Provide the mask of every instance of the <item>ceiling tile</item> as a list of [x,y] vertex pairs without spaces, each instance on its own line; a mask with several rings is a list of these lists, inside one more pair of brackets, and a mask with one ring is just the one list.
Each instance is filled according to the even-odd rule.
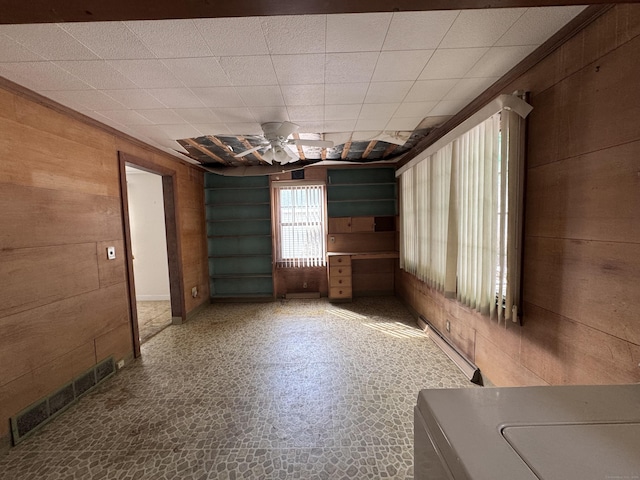
[[440,49],[436,50],[419,77],[420,80],[439,79],[446,79],[463,78],[465,75],[488,50],[487,46],[479,48],[449,49]]
[[313,106],[291,106],[287,107],[288,112],[289,116],[291,122],[324,122],[324,105],[315,105]]
[[281,88],[284,99],[286,105],[319,105],[324,104],[324,85],[318,85],[314,84],[312,85],[282,85]]
[[266,106],[264,107],[251,107],[250,110],[254,117],[256,121],[260,123],[289,121],[290,120],[288,112],[286,107],[282,106]]
[[325,120],[354,120],[358,118],[361,108],[361,104],[356,104],[352,105],[325,105]]
[[382,50],[388,50],[433,49],[437,48],[458,15],[460,11],[429,11],[425,12],[398,12],[394,13]]
[[92,22],[88,23],[68,23],[60,24],[60,27],[69,33],[80,42],[94,52],[102,59],[132,59],[155,58],[154,54],[150,51],[134,33],[121,22]]
[[220,56],[251,55],[260,55],[269,53],[260,22],[260,18],[256,17],[245,17],[243,18],[225,18],[195,19],[194,23],[208,45],[213,55]]
[[448,92],[459,80],[445,79],[447,80],[422,80],[416,82],[407,95],[404,102],[423,102],[439,100],[443,98]]
[[378,60],[373,77],[373,81],[393,81],[408,80],[412,81],[416,80],[431,57],[434,51],[432,50],[412,50],[410,51],[402,51],[382,52]]
[[140,60],[112,60],[108,62],[111,65],[141,88],[159,88],[180,87],[184,86],[160,60],[146,59]]
[[325,120],[324,125],[323,131],[328,133],[331,132],[350,132],[354,130],[356,122],[356,119],[352,119],[348,120]]
[[255,119],[249,109],[245,107],[239,107],[235,108],[212,108],[212,111],[225,123],[254,123]]
[[95,60],[91,61],[61,61],[55,62],[58,66],[95,88],[100,90],[105,89],[131,89],[136,88],[136,85],[110,65],[102,60]]
[[222,123],[217,123],[199,124],[195,123],[192,125],[205,135],[228,135],[232,133],[226,124]]
[[97,113],[102,115],[107,118],[124,125],[147,125],[152,124],[152,122],[138,113],[132,110],[104,110],[102,111],[98,111]]
[[361,103],[364,101],[369,85],[368,83],[359,83],[333,84],[327,83],[325,86],[325,104],[352,104]]
[[393,117],[388,123],[385,128],[386,130],[397,131],[413,131],[419,124],[424,117],[409,117],[399,118]]
[[137,125],[135,126],[129,126],[130,130],[137,133],[137,135],[147,137],[156,141],[166,139],[165,133],[164,132],[159,125]]
[[321,53],[325,51],[325,41],[326,19],[326,15],[305,15],[301,16],[281,16],[265,17],[261,18],[262,30],[266,39],[271,54],[317,53]]
[[126,21],[125,25],[135,33],[149,49],[159,58],[200,57],[204,57],[212,55],[208,46],[191,19],[182,20]]
[[194,124],[220,123],[221,121],[210,109],[206,108],[175,108],[172,110],[189,123]]
[[485,10],[479,9],[462,11],[441,42],[440,48],[457,48],[491,46],[511,27],[526,10],[522,8],[506,8],[502,9],[493,9]]
[[463,107],[467,105],[467,101],[453,100],[443,100],[438,103],[432,110],[429,115],[434,117],[445,116],[450,116],[454,115],[460,111]]
[[384,120],[385,124],[390,119],[397,108],[399,104],[395,103],[391,103],[387,104],[366,104],[362,106],[359,116],[359,119],[377,119]]
[[200,108],[204,107],[203,103],[200,100],[192,91],[186,88],[165,88],[163,89],[149,89],[148,92],[167,107],[174,108]]
[[284,100],[279,86],[245,86],[243,87],[236,87],[236,91],[242,99],[245,105],[250,106],[284,106]]
[[402,101],[414,83],[413,81],[400,81],[398,82],[380,82],[370,83],[364,103],[398,103]]
[[200,131],[191,125],[185,124],[177,124],[173,125],[160,125],[160,130],[164,132],[171,139],[176,140],[178,139],[193,138],[203,135]]
[[533,8],[529,8],[496,43],[497,46],[530,45],[540,45],[583,10],[586,6],[558,6],[560,7]]
[[245,106],[243,101],[236,91],[235,87],[209,87],[207,88],[191,88],[192,92],[197,96],[206,107],[241,107]]
[[103,90],[101,91],[131,109],[155,109],[164,108],[165,106],[144,90],[138,89],[121,89],[117,90]]
[[210,57],[192,58],[166,59],[162,61],[173,74],[187,87],[205,87],[226,86],[231,85],[225,73],[220,66],[216,58]]
[[378,52],[364,52],[360,53],[331,53],[326,55],[325,80],[328,83],[344,83],[369,82],[374,71],[378,57]]
[[388,123],[388,119],[374,118],[376,119],[361,119],[357,120],[355,129],[359,131],[383,131]]
[[442,100],[464,100],[468,102],[473,100],[485,90],[498,80],[498,77],[493,77],[491,78],[469,78],[461,79],[445,96]]
[[508,47],[492,47],[466,75],[468,77],[501,77],[533,51],[537,47],[533,46],[512,46]]
[[262,55],[260,56],[222,57],[219,60],[220,65],[225,72],[232,85],[277,85],[277,78],[269,55]]
[[137,110],[138,113],[149,120],[154,124],[158,125],[165,124],[173,124],[184,123],[184,119],[172,110],[165,108],[163,109]]
[[[74,95],[74,91],[47,91],[45,92],[41,92],[41,94],[61,104],[85,114],[88,109],[78,102]],[[2,74],[2,71],[0,67],[0,74]]]
[[[4,34],[0,33],[0,62],[13,62],[36,61],[42,61],[46,59],[29,50]],[[2,32],[2,28],[0,25],[0,32]]]
[[394,114],[394,118],[412,118],[419,117],[423,118],[437,105],[438,101],[432,101],[430,102],[424,102],[402,103],[398,108]]
[[82,90],[78,91],[67,91],[63,93],[68,95],[76,102],[80,104],[85,108],[91,110],[119,110],[126,109],[126,106],[116,101],[112,98],[97,90]]
[[274,55],[271,57],[278,80],[281,85],[292,84],[320,84],[324,82],[325,54],[309,54],[307,55]]
[[4,33],[31,51],[49,60],[80,60],[97,59],[96,53],[94,53],[56,24],[34,24],[30,25],[4,25],[0,26],[0,34]]
[[323,132],[324,126],[324,122],[320,121],[299,121],[295,122],[300,126],[299,133],[319,133]]
[[379,51],[383,44],[393,13],[365,13],[363,14],[340,14],[327,16],[326,41],[326,52],[332,52]]
[[263,132],[261,127],[259,123],[255,122],[241,122],[237,123],[228,123],[226,124],[229,129],[233,135],[261,135]]
[[79,90],[92,89],[89,85],[64,70],[51,62],[28,62],[24,63],[4,63],[0,64],[0,74],[15,82],[37,91],[58,90]]

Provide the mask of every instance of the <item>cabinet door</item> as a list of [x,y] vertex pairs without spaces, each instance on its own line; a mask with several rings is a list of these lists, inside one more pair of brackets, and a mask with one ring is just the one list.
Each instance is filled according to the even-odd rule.
[[328,234],[337,233],[351,233],[352,223],[351,225],[352,220],[351,217],[334,217],[328,219]]
[[363,217],[351,217],[351,232],[371,232],[375,231],[375,221],[373,216],[365,216]]

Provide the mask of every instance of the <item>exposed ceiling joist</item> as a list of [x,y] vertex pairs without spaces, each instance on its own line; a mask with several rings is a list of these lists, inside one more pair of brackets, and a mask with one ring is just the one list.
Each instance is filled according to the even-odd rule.
[[344,147],[341,155],[341,159],[346,159],[348,155],[352,144],[352,140],[350,138],[344,145]]
[[[300,160],[305,160],[305,157],[303,149],[301,145],[296,145],[298,153]],[[297,133],[293,133],[293,135],[294,139],[299,140],[300,138],[299,134],[296,132]]]
[[370,141],[363,154],[362,157],[364,159],[368,158],[368,157],[375,147],[378,142],[376,139]]
[[206,137],[219,147],[221,148],[227,153],[232,156],[236,153],[227,145],[219,140],[216,136],[212,135],[207,135]]
[[[479,2],[475,0],[385,0],[328,0],[321,2],[307,0],[296,2],[289,0],[238,0],[231,2],[208,2],[193,0],[178,2],[167,0],[142,0],[134,2],[127,0],[112,0],[108,2],[97,0],[32,0],[28,2],[21,0],[2,0],[0,23],[4,24],[19,23],[45,23],[144,20],[257,16],[319,14],[449,10],[489,8],[531,7],[562,5],[583,5],[585,0],[495,0],[491,2]],[[590,0],[589,4],[602,4],[613,3],[609,0]],[[627,0],[626,4],[634,1]]]
[[[249,150],[254,148],[254,146],[250,144],[248,140],[241,136],[237,136],[238,140]],[[264,162],[264,160],[258,150],[255,151],[250,154],[253,155],[258,161],[263,162]]]
[[193,139],[184,139],[183,141],[199,151],[203,153],[209,157],[215,160],[215,161],[224,165],[229,165],[226,161],[217,155],[210,151],[205,147],[201,145]]
[[392,154],[399,146],[400,145],[394,144],[390,144],[384,152],[382,156],[382,158],[386,158]]

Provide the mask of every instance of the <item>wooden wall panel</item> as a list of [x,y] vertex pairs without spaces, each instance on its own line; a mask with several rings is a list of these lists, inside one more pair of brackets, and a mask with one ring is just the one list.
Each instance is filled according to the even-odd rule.
[[[126,263],[125,259],[126,253],[124,249],[124,241],[120,239],[100,242],[96,242],[96,251],[99,275],[99,279],[100,287],[104,287],[119,283],[123,283],[127,281],[126,272]],[[115,246],[116,258],[112,260],[108,259],[107,254],[107,247]]]
[[599,240],[604,241],[640,243],[640,140],[529,170],[527,180],[527,211],[525,232],[546,237]]
[[3,384],[10,381],[52,361],[63,353],[74,349],[115,328],[120,325],[129,323],[128,304],[125,296],[126,292],[124,283],[72,297],[27,311],[0,318],[0,329],[3,333],[0,342],[0,378]]
[[2,182],[59,190],[82,192],[93,195],[118,196],[117,169],[115,165],[115,152],[101,150],[65,139],[53,135],[0,117],[0,130],[3,134],[0,138],[0,155],[3,159]]
[[476,335],[475,356],[476,363],[479,367],[483,376],[488,379],[494,384],[500,386],[527,386],[546,385],[549,384],[533,373],[522,366],[518,357],[515,358],[508,355],[503,352],[500,344],[493,342],[481,335]]
[[336,234],[331,234],[330,237],[335,238],[335,242],[329,241],[327,245],[328,252],[385,252],[396,251],[395,244],[395,232],[377,232],[375,233],[358,233]]
[[76,296],[99,288],[99,279],[96,258],[95,244],[64,245],[1,251],[0,259],[0,318],[12,314],[57,301],[70,296]]
[[8,419],[43,397],[54,392],[80,374],[92,367],[95,363],[95,350],[93,342],[89,342],[62,354],[49,363],[36,368],[6,384],[0,386],[0,435],[0,439],[9,435],[9,423]]
[[640,244],[631,244],[558,239],[535,237],[528,237],[525,242],[524,283],[525,301],[615,336],[640,345],[640,323],[637,316],[640,311],[640,296],[637,289],[640,284]]
[[[274,290],[277,297],[290,293],[297,293],[318,292],[325,297],[328,293],[327,267],[287,268],[277,267],[274,272]],[[303,285],[306,282],[307,286],[305,289]]]
[[640,347],[549,311],[531,304],[525,305],[527,314],[522,347],[522,364],[541,378],[552,384],[583,384],[628,383],[640,382]]
[[133,349],[131,325],[127,322],[119,325],[115,328],[95,338],[95,352],[96,362],[99,362],[113,355],[116,362],[122,359],[130,359],[133,355]]
[[0,88],[0,117],[7,119],[14,120],[16,119],[15,100],[15,96],[8,92]]
[[0,184],[0,248],[22,248],[52,245],[85,243],[112,238],[122,237],[122,218],[119,198],[39,188],[27,187],[9,184]]

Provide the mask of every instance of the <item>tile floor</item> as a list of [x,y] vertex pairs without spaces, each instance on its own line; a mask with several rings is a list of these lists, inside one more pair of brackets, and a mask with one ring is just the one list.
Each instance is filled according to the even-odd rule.
[[140,343],[144,343],[168,326],[172,324],[171,311],[171,306],[169,301],[136,301],[137,310],[137,314],[139,329]]
[[0,479],[56,479],[199,480],[210,479],[412,479],[413,407],[419,389],[473,386],[416,326],[406,308],[393,297],[356,299],[352,304],[331,305],[326,299],[280,301],[269,304],[214,304],[187,324],[167,328],[143,345],[143,357],[104,383],[48,425],[0,458]]

